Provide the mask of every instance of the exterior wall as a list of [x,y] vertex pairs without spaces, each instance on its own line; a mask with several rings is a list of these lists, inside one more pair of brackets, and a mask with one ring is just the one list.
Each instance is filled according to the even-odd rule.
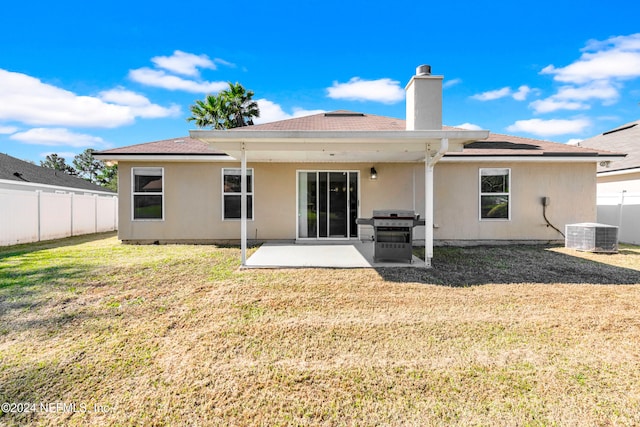
[[[546,225],[542,215],[541,197],[550,197],[552,203],[547,208],[547,215],[551,223],[563,231],[565,224],[596,221],[596,163],[457,163],[443,162],[435,166],[434,221],[436,225],[435,238],[444,242],[453,241],[536,240],[540,241],[561,240],[562,236]],[[119,166],[120,200],[119,207],[119,236],[121,240],[135,242],[181,242],[238,241],[240,233],[240,224],[238,220],[222,221],[222,168],[237,168],[240,163],[140,162],[120,161]],[[360,196],[359,217],[371,217],[373,209],[413,209],[424,218],[424,164],[392,163],[381,164],[249,163],[248,168],[254,168],[254,220],[248,220],[247,235],[250,240],[292,240],[296,238],[297,170],[347,170],[360,172]],[[164,220],[132,220],[131,167],[164,167]],[[511,221],[479,221],[479,168],[511,167]],[[359,238],[366,240],[371,238],[372,227],[360,226]],[[369,180],[369,170],[373,165],[378,171],[378,180]],[[414,234],[417,240],[423,239],[425,227],[417,227]]]
[[[594,222],[596,218],[596,163],[532,163],[519,162],[515,163],[480,162],[476,163],[442,163],[435,166],[435,203],[434,222],[438,227],[433,234],[436,240],[469,240],[482,241],[505,240],[543,240],[554,241],[563,239],[559,233],[547,225],[543,217],[541,197],[550,197],[550,203],[547,207],[547,217],[553,225],[564,232],[565,224],[584,222]],[[511,168],[511,219],[486,221],[479,219],[479,168]]]
[[606,176],[598,176],[597,183],[598,193],[601,194],[620,193],[624,190],[630,193],[640,193],[640,170],[639,172],[620,175]]
[[[240,163],[123,162],[119,164],[119,191],[120,196],[119,213],[119,238],[124,241],[142,242],[155,241],[192,241],[197,242],[239,240],[240,222],[236,220],[222,220],[222,168],[238,168]],[[253,240],[291,240],[296,238],[297,171],[308,170],[347,170],[360,172],[360,216],[370,217],[373,209],[396,208],[413,209],[413,171],[418,167],[412,164],[388,164],[376,165],[379,177],[375,182],[369,179],[371,164],[263,163],[253,164],[249,161],[247,167],[254,169],[254,219],[247,222],[247,237]],[[164,167],[164,220],[132,220],[131,167]],[[424,196],[421,197],[419,206],[424,206]]]

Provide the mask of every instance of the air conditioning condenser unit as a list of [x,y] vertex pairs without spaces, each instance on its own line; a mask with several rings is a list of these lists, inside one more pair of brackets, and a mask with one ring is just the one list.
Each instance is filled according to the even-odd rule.
[[618,253],[618,227],[606,224],[592,223],[579,223],[577,224],[567,224],[565,227],[565,247],[577,250],[598,253]]

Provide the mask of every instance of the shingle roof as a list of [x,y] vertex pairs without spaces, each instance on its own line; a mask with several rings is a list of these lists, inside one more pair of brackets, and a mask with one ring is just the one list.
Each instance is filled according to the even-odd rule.
[[584,148],[571,145],[516,136],[493,133],[490,133],[489,139],[468,144],[464,148],[462,152],[456,153],[447,153],[445,157],[466,156],[586,156],[615,155],[616,153],[609,152],[602,150]]
[[[366,114],[345,110],[329,112],[239,128],[234,128],[234,131],[402,131],[406,129],[406,122],[402,119]],[[616,154],[598,149],[588,149],[565,144],[500,134],[490,134],[488,140],[476,142],[465,146],[463,152],[457,153],[448,153],[446,157],[463,156],[556,156],[562,155],[573,156],[587,156],[610,155]],[[186,136],[170,139],[108,150],[95,154],[160,155],[180,154],[201,155],[225,155],[213,149],[206,143]],[[443,126],[443,130],[455,130],[460,128]]]
[[175,154],[202,155],[223,155],[225,154],[210,147],[207,143],[186,136],[184,137],[179,137],[158,141],[151,142],[116,148],[94,153],[94,155],[111,154],[153,154],[168,155]]
[[405,130],[406,127],[405,120],[361,113],[345,110],[338,110],[336,111],[323,113],[284,120],[239,128],[233,130],[249,131],[253,130],[264,131],[303,131],[307,130],[320,131],[376,131]]
[[580,142],[578,146],[601,150],[605,149],[622,153],[626,153],[627,157],[611,164],[610,168],[602,167],[598,167],[598,172],[604,172],[627,169],[640,168],[640,120],[631,122],[614,129]]
[[84,190],[110,192],[114,192],[108,189],[94,184],[77,177],[69,175],[61,171],[35,165],[31,163],[0,153],[0,179],[41,184],[79,189]]

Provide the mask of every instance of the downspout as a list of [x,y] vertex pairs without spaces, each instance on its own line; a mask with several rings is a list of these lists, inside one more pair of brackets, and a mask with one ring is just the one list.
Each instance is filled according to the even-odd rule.
[[433,183],[434,169],[435,164],[441,159],[448,150],[449,147],[448,138],[442,138],[439,150],[437,152],[433,157],[430,157],[429,150],[429,146],[427,143],[425,161],[425,262],[429,267],[431,264],[431,260],[433,257],[433,231],[434,215],[433,211],[434,207],[434,197],[433,195],[434,187]]

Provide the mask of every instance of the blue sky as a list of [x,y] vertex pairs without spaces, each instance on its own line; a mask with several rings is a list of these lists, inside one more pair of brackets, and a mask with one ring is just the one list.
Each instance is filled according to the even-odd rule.
[[640,4],[626,0],[572,2],[560,0],[527,2],[427,1],[263,1],[189,3],[112,0],[108,2],[67,1],[35,2],[5,2],[0,19],[0,152],[37,163],[52,151],[70,159],[86,148],[104,149],[187,135],[192,126],[185,120],[194,101],[225,87],[227,81],[237,82],[254,91],[262,111],[261,123],[317,112],[341,109],[404,118],[404,87],[419,64],[431,64],[433,74],[444,75],[444,124],[564,142],[587,138],[640,118]]

